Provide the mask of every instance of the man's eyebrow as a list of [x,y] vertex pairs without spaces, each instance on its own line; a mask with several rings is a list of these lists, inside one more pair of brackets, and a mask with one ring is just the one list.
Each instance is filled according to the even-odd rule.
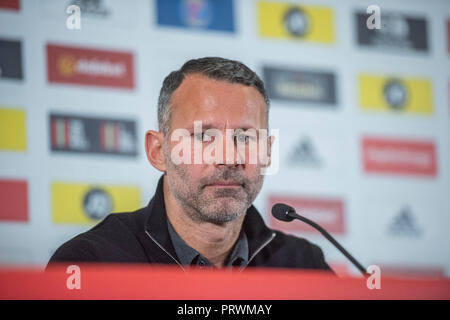
[[[226,128],[229,129],[234,130],[238,130],[240,129],[244,131],[251,129],[258,130],[258,128],[251,126],[240,126],[242,127],[230,128]],[[211,124],[203,124],[202,122],[202,127],[201,125],[203,132],[204,130],[213,129],[218,129],[218,127]],[[187,130],[192,131],[194,130],[194,126],[189,126],[187,129]]]
[[251,126],[244,126],[246,127],[235,128],[238,129],[242,129],[243,131],[252,130],[257,130],[259,129]]
[[[216,129],[216,127],[215,126],[206,124],[207,125],[202,124],[201,128],[203,132],[204,131],[210,129]],[[195,127],[193,125],[186,128],[189,131],[194,131]]]

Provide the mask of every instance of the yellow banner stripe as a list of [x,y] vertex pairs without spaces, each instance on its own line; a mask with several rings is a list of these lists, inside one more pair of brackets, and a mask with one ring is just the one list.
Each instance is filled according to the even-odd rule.
[[403,107],[396,109],[391,106],[385,95],[385,87],[389,80],[394,79],[384,75],[375,75],[361,74],[358,76],[360,108],[373,111],[397,111],[408,113],[430,115],[433,113],[432,87],[431,83],[428,79],[420,78],[394,78],[400,80],[401,84],[404,85],[407,94],[407,98]]
[[133,211],[141,207],[140,192],[139,188],[132,186],[102,186],[86,184],[75,184],[60,182],[55,182],[51,184],[52,200],[52,218],[55,223],[82,224],[90,224],[98,222],[99,220],[91,218],[85,210],[83,202],[87,193],[94,188],[103,190],[112,198],[112,205],[111,212],[122,212]]
[[[288,39],[293,39],[305,41],[328,43],[334,42],[334,19],[333,12],[330,8],[319,6],[299,6],[294,4],[263,1],[259,1],[258,7],[259,32],[261,36],[266,37]],[[304,35],[299,37],[292,35],[286,27],[284,21],[286,13],[293,8],[299,8],[306,14],[309,27],[308,32]]]
[[26,115],[24,110],[13,109],[5,108],[0,108],[0,150],[21,151],[25,151],[27,147],[26,138]]

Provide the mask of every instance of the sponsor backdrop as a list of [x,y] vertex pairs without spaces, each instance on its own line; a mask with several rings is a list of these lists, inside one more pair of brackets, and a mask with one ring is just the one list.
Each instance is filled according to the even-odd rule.
[[[384,274],[450,275],[450,133],[450,6],[447,0],[419,1],[311,0],[307,1],[213,0],[0,0],[0,264],[31,264],[43,267],[56,248],[71,237],[92,227],[109,213],[134,210],[146,205],[154,192],[160,174],[148,164],[144,150],[144,131],[157,127],[156,112],[157,98],[164,76],[192,57],[220,56],[241,60],[259,73],[264,80],[271,98],[270,127],[279,130],[278,149],[279,171],[266,177],[265,184],[255,203],[270,226],[315,242],[322,247],[329,262],[339,274],[357,274],[342,255],[317,232],[300,222],[282,223],[271,218],[270,209],[276,202],[285,202],[326,228],[365,265],[378,264]],[[366,8],[374,3],[380,7],[381,29],[368,29]],[[81,8],[81,29],[67,28],[67,7],[75,4]]]

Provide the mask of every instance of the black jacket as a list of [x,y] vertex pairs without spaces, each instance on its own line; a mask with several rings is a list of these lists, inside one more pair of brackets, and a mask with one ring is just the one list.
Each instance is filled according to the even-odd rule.
[[[134,212],[110,214],[102,221],[88,231],[78,235],[58,248],[49,261],[49,265],[60,262],[90,262],[164,264],[178,264],[183,268],[178,261],[168,231],[163,191],[163,179],[160,178],[155,195],[147,206]],[[247,211],[243,226],[248,240],[249,252],[249,261],[248,266],[289,268],[318,269],[330,270],[319,247],[306,240],[269,229],[256,209],[252,205]]]

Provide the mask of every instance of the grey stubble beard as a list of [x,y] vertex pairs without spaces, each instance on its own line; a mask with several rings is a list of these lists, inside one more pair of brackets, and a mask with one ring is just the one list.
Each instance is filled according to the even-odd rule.
[[[239,173],[239,169],[225,166],[220,170],[216,171],[213,176],[205,178],[199,180],[197,185],[188,185],[191,180],[187,168],[183,165],[176,165],[167,157],[166,166],[167,168],[166,175],[170,190],[184,211],[193,222],[202,223],[207,222],[219,225],[231,222],[242,216],[251,205],[262,187],[264,176],[259,175],[257,180],[254,184],[248,179]],[[205,192],[206,185],[219,179],[236,181],[242,184],[242,192],[235,190],[215,190],[213,196],[209,197]],[[235,200],[233,205],[233,200],[225,201],[219,201],[215,204],[211,203],[216,200],[223,198],[229,199],[234,197]],[[176,178],[171,176],[176,174]],[[171,174],[167,173],[169,170]]]

